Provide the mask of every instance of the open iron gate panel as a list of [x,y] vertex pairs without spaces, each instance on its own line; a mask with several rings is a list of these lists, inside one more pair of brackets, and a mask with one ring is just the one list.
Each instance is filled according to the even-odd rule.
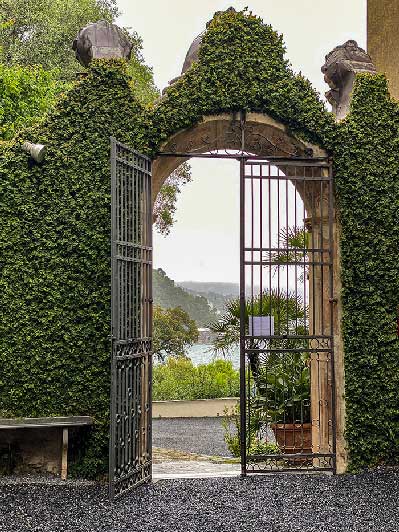
[[258,158],[242,158],[240,177],[240,282],[241,332],[240,336],[241,368],[241,461],[243,474],[290,470],[335,470],[335,411],[333,349],[333,202],[331,165],[329,160],[297,159],[262,160]]
[[151,187],[151,160],[111,138],[111,302],[111,405],[109,471],[109,492],[112,499],[151,479],[152,465],[151,424],[152,336],[152,210]]

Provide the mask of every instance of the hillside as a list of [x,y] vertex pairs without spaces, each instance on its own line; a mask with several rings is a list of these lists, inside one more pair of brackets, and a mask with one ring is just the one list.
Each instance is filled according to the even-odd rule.
[[[214,310],[220,313],[224,313],[226,302],[232,299],[235,299],[239,297],[239,283],[215,282],[207,282],[185,281],[177,283],[179,286],[183,288],[191,294],[205,297],[209,302]],[[253,292],[255,295],[259,293],[259,287],[254,285]],[[251,292],[251,288],[247,285],[246,290],[247,297]]]
[[218,313],[223,313],[225,309],[226,302],[230,300],[238,297],[238,295],[222,295],[222,294],[210,291],[204,292],[199,291],[201,290],[196,290],[187,288],[183,288],[189,293],[197,296],[201,296],[208,300],[212,309],[213,309]]
[[221,295],[230,298],[234,297],[238,297],[239,293],[239,283],[217,282],[205,282],[187,281],[179,282],[178,285],[185,289],[195,293],[204,293],[202,294],[211,293]]
[[180,307],[188,313],[191,318],[195,320],[198,326],[205,326],[216,319],[216,313],[212,311],[208,301],[205,297],[190,293],[170,279],[161,268],[153,271],[153,289],[154,305],[158,305],[164,308]]

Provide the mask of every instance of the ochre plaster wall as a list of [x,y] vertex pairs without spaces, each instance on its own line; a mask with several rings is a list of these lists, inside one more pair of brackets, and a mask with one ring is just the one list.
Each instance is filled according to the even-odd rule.
[[399,100],[399,0],[367,0],[367,45],[368,51],[378,72],[386,74],[389,80],[389,84],[391,95]]

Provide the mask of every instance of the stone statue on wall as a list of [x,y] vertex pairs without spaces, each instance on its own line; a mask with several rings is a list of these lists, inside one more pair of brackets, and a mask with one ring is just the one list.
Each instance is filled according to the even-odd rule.
[[332,106],[333,110],[338,120],[342,119],[348,114],[354,81],[357,73],[369,72],[375,74],[376,70],[368,53],[358,46],[357,42],[353,40],[349,40],[344,44],[336,47],[325,57],[325,63],[321,69],[324,75],[325,82],[330,86],[331,90],[326,93],[326,97]]
[[102,20],[95,23],[91,23],[80,30],[76,38],[73,42],[72,48],[75,52],[76,58],[83,66],[87,67],[93,59],[108,58],[123,58],[128,60],[131,57],[132,45],[127,36],[117,25]]

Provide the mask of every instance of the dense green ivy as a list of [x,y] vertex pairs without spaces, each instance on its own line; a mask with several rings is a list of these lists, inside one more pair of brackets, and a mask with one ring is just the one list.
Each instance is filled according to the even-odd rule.
[[399,303],[399,105],[389,97],[385,76],[362,75],[357,78],[350,114],[340,125],[334,151],[336,189],[342,230],[343,327],[344,331],[347,422],[346,433],[352,470],[382,462],[396,462],[399,458],[399,342],[396,323]]
[[[1,319],[0,328],[0,416],[93,415],[100,429],[93,436],[84,460],[80,464],[80,472],[87,476],[103,471],[106,452],[109,396],[110,250],[110,192],[109,137],[113,135],[128,143],[133,137],[139,150],[146,150],[142,135],[144,118],[143,109],[133,96],[121,61],[94,64],[88,76],[70,91],[41,125],[25,132],[11,144],[4,144],[0,164],[0,260],[2,274],[0,278]],[[21,149],[21,137],[47,145],[47,153],[43,165],[35,165]]]
[[300,75],[295,75],[284,57],[285,51],[282,39],[270,26],[265,24],[257,17],[243,13],[228,11],[214,18],[204,36],[199,53],[199,60],[176,82],[166,89],[166,93],[160,104],[154,110],[152,127],[149,132],[149,139],[154,150],[173,133],[196,124],[203,116],[241,110],[266,112],[271,116],[287,125],[296,135],[319,144],[329,145],[333,136],[335,125],[332,115],[327,112],[317,93],[306,79]]
[[[394,330],[399,290],[398,252],[399,174],[399,105],[389,100],[384,78],[363,76],[358,80],[350,116],[338,126],[306,79],[293,73],[285,60],[282,38],[255,16],[244,13],[226,12],[213,19],[204,37],[198,62],[170,88],[156,106],[146,109],[135,99],[122,61],[94,61],[87,77],[71,89],[59,102],[43,123],[20,134],[14,142],[1,145],[0,174],[1,317],[0,324],[0,415],[21,416],[84,414],[95,417],[97,428],[84,445],[76,473],[89,477],[105,472],[107,460],[109,373],[110,271],[110,210],[109,138],[110,134],[151,156],[163,141],[179,130],[196,124],[203,115],[242,110],[265,112],[288,126],[292,133],[321,145],[334,156],[338,205],[342,231],[344,329],[348,444],[353,469],[383,461],[394,461],[398,454],[399,428],[398,398],[399,346]],[[46,161],[38,167],[19,148],[24,139],[48,145]]]

